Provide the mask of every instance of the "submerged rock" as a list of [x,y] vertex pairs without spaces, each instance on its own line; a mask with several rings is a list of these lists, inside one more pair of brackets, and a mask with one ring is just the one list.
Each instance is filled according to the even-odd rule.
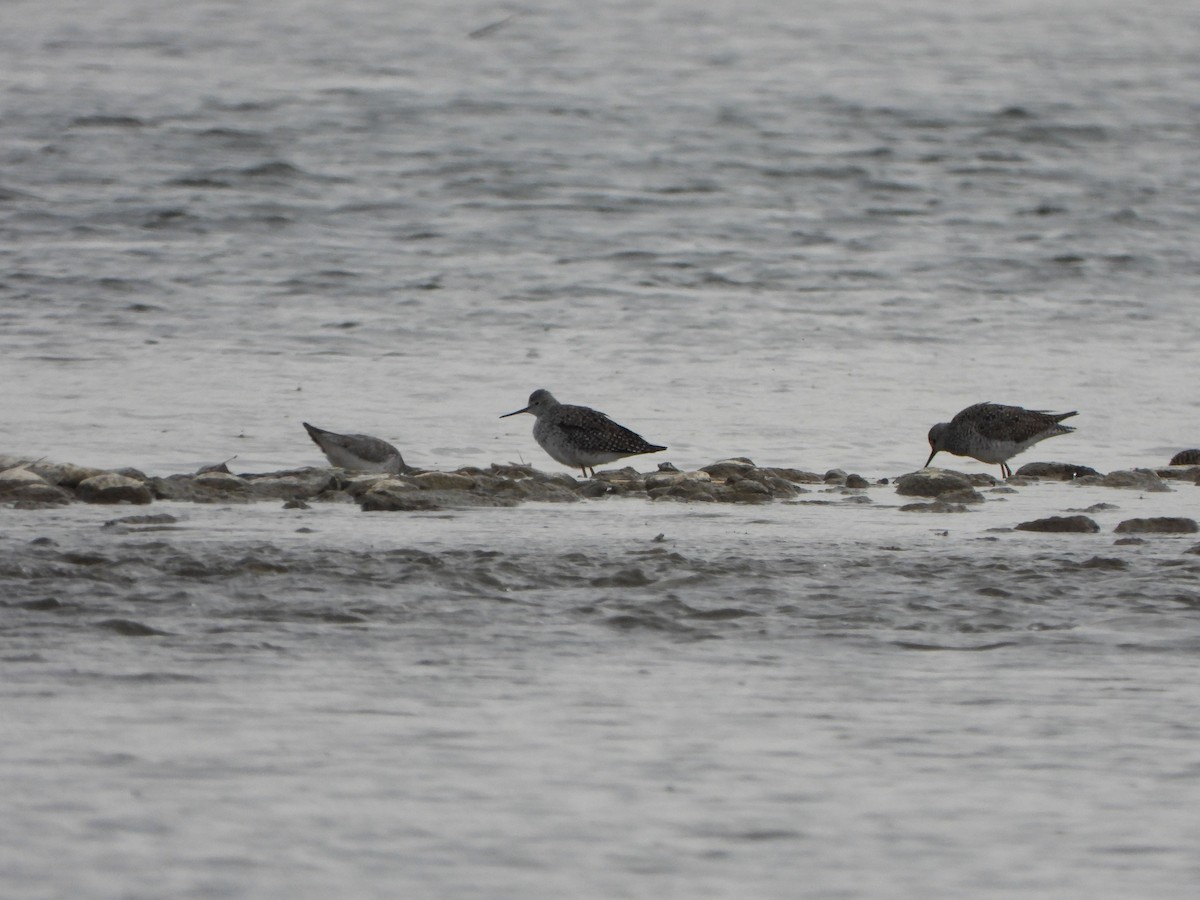
[[150,489],[143,483],[135,479],[114,473],[105,473],[85,479],[77,485],[76,494],[83,502],[95,504],[108,504],[129,503],[137,505],[143,505],[151,503],[154,497]]
[[948,470],[933,468],[929,468],[903,475],[895,479],[896,493],[903,496],[938,497],[945,494],[957,491],[971,491],[973,486],[970,480],[960,473]]
[[1171,490],[1156,473],[1148,469],[1132,469],[1111,472],[1100,479],[1099,484],[1105,487],[1137,489],[1152,492],[1165,492]]
[[1184,517],[1151,517],[1149,518],[1137,518],[1125,520],[1118,524],[1115,529],[1116,533],[1151,534],[1180,534],[1195,533],[1200,530],[1200,526],[1195,520]]
[[928,503],[910,503],[900,507],[900,512],[946,513],[958,513],[969,512],[970,508],[966,505],[961,503],[949,503],[938,499]]
[[1181,466],[1167,467],[1156,469],[1155,472],[1160,478],[1167,480],[1176,480],[1193,482],[1194,483],[1200,480],[1200,465],[1179,465]]
[[1021,523],[1015,526],[1016,530],[1039,532],[1077,533],[1097,533],[1100,529],[1099,525],[1088,516],[1080,515],[1070,516],[1052,516]]
[[1063,481],[1071,481],[1084,476],[1101,476],[1098,471],[1088,466],[1058,462],[1031,462],[1020,467],[1016,472],[1016,476],[1032,477]]
[[472,491],[427,489],[423,490],[396,479],[388,479],[362,494],[358,501],[363,511],[423,511],[453,508],[482,507],[511,507],[517,504],[517,498],[495,496]]

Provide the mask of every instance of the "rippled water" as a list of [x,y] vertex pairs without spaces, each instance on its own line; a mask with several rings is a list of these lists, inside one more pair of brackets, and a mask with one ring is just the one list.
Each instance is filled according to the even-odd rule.
[[[1200,439],[1194,383],[1200,256],[1200,10],[1192,3],[859,3],[809,9],[778,2],[499,6],[478,3],[156,4],[125,0],[99,5],[15,3],[0,10],[0,232],[0,452],[170,474],[234,456],[235,472],[318,464],[300,421],[389,438],[413,465],[441,468],[522,459],[552,470],[521,419],[498,420],[538,387],[604,409],[690,468],[723,457],[888,478],[924,462],[928,426],[981,399],[1078,412],[1078,431],[1028,453],[1107,469],[1156,465]],[[902,513],[890,487],[751,507],[613,500],[439,513],[366,515],[347,503],[300,509],[155,504],[178,523],[104,525],[130,509],[0,510],[0,658],[4,670],[0,892],[25,897],[1194,896],[1200,565],[1194,535],[1115,544],[1112,526],[1131,515],[1197,515],[1195,486],[1157,495],[1046,484],[1019,488],[961,516]],[[1009,532],[1019,521],[1103,502],[1098,536]]]

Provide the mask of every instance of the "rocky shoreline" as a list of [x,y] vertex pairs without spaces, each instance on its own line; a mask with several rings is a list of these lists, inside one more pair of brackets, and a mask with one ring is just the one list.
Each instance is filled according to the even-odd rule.
[[[314,502],[355,502],[365,511],[410,511],[473,507],[509,507],[525,502],[572,502],[613,496],[709,503],[757,503],[792,499],[816,491],[843,495],[841,499],[870,504],[871,494],[882,489],[913,500],[900,506],[902,512],[962,513],[986,498],[979,491],[1006,492],[1044,480],[1069,481],[1081,485],[1152,492],[1171,490],[1170,484],[1200,484],[1200,451],[1184,451],[1164,467],[1123,470],[1102,474],[1084,465],[1030,462],[1005,483],[986,473],[966,473],[933,468],[875,481],[836,468],[822,473],[793,468],[761,467],[744,458],[721,460],[692,471],[681,471],[668,462],[645,474],[630,467],[603,471],[584,481],[566,473],[546,473],[524,464],[494,464],[487,468],[465,467],[452,471],[417,471],[399,475],[363,474],[335,468],[313,467],[265,473],[233,473],[224,464],[204,467],[195,473],[153,477],[133,468],[106,470],[72,464],[0,456],[0,503],[15,509],[38,509],[73,503],[147,505],[159,501],[206,503],[281,502],[293,509]],[[1087,526],[1077,522],[1045,523],[1027,530],[1086,530]]]

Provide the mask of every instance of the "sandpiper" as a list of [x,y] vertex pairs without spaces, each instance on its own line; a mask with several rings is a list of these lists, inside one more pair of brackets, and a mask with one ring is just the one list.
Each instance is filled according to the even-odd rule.
[[532,430],[536,441],[552,458],[563,465],[580,468],[585,477],[595,474],[594,466],[629,456],[666,450],[665,446],[651,444],[632,431],[614,422],[603,413],[587,407],[559,403],[548,390],[540,389],[533,392],[526,407],[501,416],[502,418],[528,412],[537,418]]
[[970,406],[960,412],[948,423],[935,424],[929,431],[928,438],[932,451],[925,465],[928,466],[938,452],[944,451],[952,454],[971,457],[986,463],[1000,464],[1004,478],[1013,474],[1006,461],[1046,438],[1073,432],[1075,428],[1059,424],[1062,420],[1077,415],[1077,410],[1059,414],[985,402]]
[[333,466],[348,470],[378,473],[399,474],[407,470],[400,453],[393,445],[379,438],[362,434],[339,434],[318,428],[306,422],[302,425]]

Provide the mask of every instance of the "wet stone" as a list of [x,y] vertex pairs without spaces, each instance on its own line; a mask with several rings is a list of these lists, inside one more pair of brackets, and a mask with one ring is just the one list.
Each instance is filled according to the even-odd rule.
[[115,473],[106,473],[88,478],[79,483],[76,489],[77,497],[84,502],[95,504],[110,504],[127,503],[142,505],[151,503],[154,498],[149,488],[141,482]]
[[137,515],[123,517],[106,521],[102,527],[109,528],[122,526],[131,527],[167,526],[175,524],[179,521],[175,516],[165,513],[161,514]]
[[972,484],[967,477],[959,473],[947,470],[930,468],[900,476],[895,481],[897,494],[905,496],[938,497],[946,493],[972,489]]
[[1020,467],[1014,474],[1018,476],[1039,478],[1048,480],[1071,481],[1084,476],[1098,476],[1102,474],[1090,467],[1081,465],[1058,462],[1031,462]]
[[1173,480],[1195,482],[1200,478],[1200,465],[1185,465],[1183,466],[1169,467],[1156,469],[1155,474],[1166,480]]
[[1127,519],[1118,524],[1115,530],[1118,533],[1147,534],[1185,534],[1200,532],[1200,526],[1195,520],[1184,517],[1151,517]]
[[[1163,492],[1171,490],[1156,473],[1148,469],[1133,469],[1111,472],[1100,479],[1099,484],[1104,487],[1133,489],[1151,492]],[[1081,479],[1082,483],[1091,483],[1089,478]]]
[[456,473],[440,472],[423,472],[411,479],[421,490],[430,490],[469,491],[475,488],[476,483],[474,478]]
[[956,503],[949,503],[938,499],[927,503],[910,503],[900,507],[900,512],[945,513],[956,513],[969,512],[970,508],[966,504]]
[[1200,449],[1189,449],[1178,452],[1169,462],[1169,466],[1189,466],[1200,465]]
[[947,492],[938,496],[939,500],[949,503],[982,503],[985,499],[980,493],[971,488],[967,488]]
[[1097,533],[1100,529],[1099,525],[1089,517],[1082,515],[1074,515],[1070,516],[1052,516],[1021,523],[1015,526],[1016,530],[1038,532],[1071,533]]
[[845,481],[846,487],[856,489],[864,489],[869,487],[870,483],[860,475],[851,473],[853,474],[848,475]]
[[[333,470],[326,468],[309,468],[286,472],[274,473],[267,475],[243,476],[255,497],[261,499],[293,500],[310,499],[326,491],[336,489],[338,483]],[[229,473],[214,473],[222,476]]]
[[706,466],[701,467],[700,471],[706,472],[713,480],[727,481],[731,475],[739,475],[743,476],[756,468],[752,461],[743,457],[721,460]]
[[107,474],[107,470],[80,466],[68,463],[54,463],[43,461],[30,463],[29,468],[44,478],[47,482],[70,489],[76,488],[82,481],[98,475]]

